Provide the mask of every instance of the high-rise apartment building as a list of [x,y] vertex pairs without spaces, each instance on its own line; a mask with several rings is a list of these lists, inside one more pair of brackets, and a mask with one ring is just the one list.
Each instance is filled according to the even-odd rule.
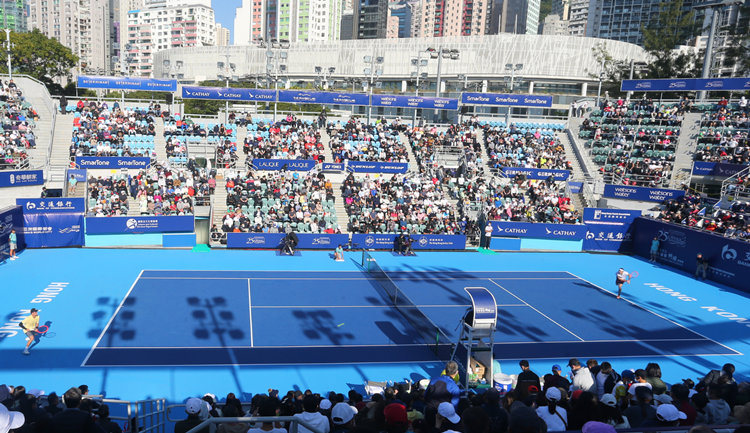
[[225,46],[230,45],[230,30],[226,28],[222,27],[220,23],[216,23],[216,31],[215,40],[217,46]]
[[558,15],[554,14],[549,14],[545,19],[542,26],[542,32],[541,34],[545,35],[564,36],[568,34],[568,27],[569,21],[561,19]]
[[493,5],[491,0],[411,0],[407,2],[412,16],[411,25],[411,37],[432,37],[481,35],[489,33],[491,14]]
[[503,33],[526,34],[538,34],[540,9],[541,0],[497,0],[492,7],[490,31],[491,34]]
[[388,38],[409,38],[411,35],[411,31],[412,13],[410,4],[406,1],[403,0],[399,1],[392,1],[389,5],[389,11]]
[[342,15],[341,21],[340,32],[340,40],[350,40],[354,39],[354,10],[345,10]]
[[29,29],[37,28],[48,37],[53,37],[79,57],[81,69],[85,72],[107,74],[111,73],[110,56],[111,41],[109,13],[109,0],[63,0],[59,1],[37,0],[29,0]]
[[129,11],[128,15],[126,40],[129,48],[127,52],[127,74],[131,76],[138,76],[147,77],[151,76],[153,69],[152,59],[155,52],[171,48],[215,45],[215,37],[216,33],[214,12],[212,8],[203,4],[196,4],[172,6],[168,6]]
[[569,20],[570,16],[570,6],[571,0],[553,0],[552,3],[550,15],[557,15],[561,20],[565,21]]
[[8,28],[17,33],[27,32],[29,30],[24,0],[0,0],[0,24],[4,28]]
[[266,38],[266,15],[264,12],[265,2],[262,0],[243,0],[242,5],[236,9],[234,24],[234,45],[250,45],[256,43],[260,38]]
[[378,39],[386,37],[387,26],[388,4],[388,0],[354,0],[354,39]]
[[[568,35],[577,36],[585,36],[587,33],[590,0],[570,0]],[[595,2],[598,0],[593,0],[591,1]]]

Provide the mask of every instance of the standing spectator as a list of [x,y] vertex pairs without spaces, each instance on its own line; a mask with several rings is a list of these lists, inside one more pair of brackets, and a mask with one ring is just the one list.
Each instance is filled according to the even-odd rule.
[[632,400],[637,400],[636,395],[636,390],[640,387],[644,387],[648,388],[653,395],[652,386],[647,380],[647,375],[644,369],[637,369],[634,374],[634,380],[628,389],[628,392]]
[[[200,418],[201,409],[204,403],[200,398],[189,398],[186,403],[185,411],[188,415],[187,419],[175,422],[174,433],[186,433],[199,425],[203,422]],[[209,433],[209,428],[207,427],[200,431],[200,433]]]
[[16,232],[13,228],[9,236],[9,244],[10,260],[16,260],[17,238]]
[[706,271],[708,267],[708,262],[701,253],[697,253],[696,266],[695,276],[696,280],[700,280],[699,275],[702,272],[704,282],[706,278]]
[[435,417],[437,415],[440,404],[446,402],[451,403],[457,410],[461,392],[456,382],[458,375],[458,367],[457,363],[453,361],[447,362],[444,370],[441,376],[432,379],[425,392],[424,398],[426,406],[425,411],[425,416],[427,423],[434,423]]
[[485,404],[481,407],[489,415],[489,428],[488,433],[505,433],[508,427],[509,417],[507,411],[500,406],[500,395],[498,390],[494,388],[489,388],[484,394]]
[[610,394],[614,393],[614,387],[620,380],[620,376],[613,369],[610,363],[605,361],[601,365],[598,373],[595,375],[597,383],[597,397],[601,400],[604,394]]
[[667,385],[663,382],[661,378],[662,374],[659,364],[655,363],[648,363],[646,370],[646,380],[651,386],[652,391],[654,395],[659,395],[667,393]]
[[588,367],[582,367],[579,360],[575,358],[571,358],[568,364],[571,368],[574,375],[570,390],[573,391],[581,390],[587,392],[597,393],[596,382]]
[[567,419],[567,411],[557,405],[561,398],[561,394],[559,389],[552,387],[547,390],[545,394],[540,393],[537,395],[536,402],[537,407],[536,412],[538,416],[546,422],[548,432],[553,432],[566,431],[568,422]]
[[92,416],[87,412],[79,409],[82,401],[82,394],[78,388],[70,388],[64,395],[65,410],[53,416],[45,433],[100,433],[104,430],[96,424]]
[[711,370],[695,387],[700,391],[706,391],[708,387],[713,384],[718,385],[722,388],[722,398],[732,407],[735,403],[735,399],[738,392],[738,386],[733,376],[735,369],[735,365],[728,363],[723,366],[721,371],[715,370]]
[[705,410],[707,417],[707,423],[710,425],[722,425],[727,423],[727,418],[731,411],[730,407],[721,397],[721,387],[718,385],[710,385],[708,391],[709,402],[705,408]]
[[650,261],[652,262],[656,262],[657,257],[660,243],[658,238],[656,235],[653,240],[652,240],[650,252]]
[[686,415],[686,419],[680,421],[680,426],[694,426],[697,415],[696,409],[689,403],[689,390],[684,384],[674,384],[671,388],[671,396],[675,407]]
[[561,366],[555,363],[552,367],[552,373],[544,375],[544,392],[550,387],[554,387],[561,388],[565,390],[570,390],[570,382],[567,378],[567,376],[562,376],[561,371]]
[[97,422],[107,433],[122,433],[120,426],[116,422],[109,420],[110,413],[109,408],[105,403],[99,407],[97,414],[99,418]]
[[517,386],[524,392],[526,392],[530,386],[536,386],[538,389],[540,386],[539,376],[537,374],[530,370],[529,363],[527,360],[520,360],[519,365],[523,371],[518,375],[517,383],[519,384]]
[[63,94],[59,101],[59,105],[61,113],[61,114],[65,115],[67,112],[67,106],[68,102],[66,96],[64,95]]
[[[302,405],[304,412],[294,415],[294,416],[303,420],[318,428],[321,432],[326,433],[330,431],[329,420],[318,411],[319,407],[318,398],[313,395],[306,395],[303,400]],[[298,429],[298,433],[312,433],[309,429],[299,424]]]

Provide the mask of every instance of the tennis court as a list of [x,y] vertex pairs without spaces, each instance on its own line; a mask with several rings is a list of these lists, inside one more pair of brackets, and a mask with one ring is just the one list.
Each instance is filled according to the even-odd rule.
[[739,355],[736,351],[629,301],[615,299],[611,294],[569,272],[383,272],[373,258],[368,259],[365,271],[194,271],[142,270],[81,365],[87,367],[120,366],[167,366],[433,362],[450,352],[450,344],[458,338],[456,327],[471,302],[463,287],[486,287],[497,299],[499,317],[495,352],[498,359],[537,359],[558,356],[601,357]]

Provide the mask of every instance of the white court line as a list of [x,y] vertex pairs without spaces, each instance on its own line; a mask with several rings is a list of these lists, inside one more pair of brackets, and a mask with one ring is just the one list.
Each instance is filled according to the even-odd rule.
[[509,294],[525,304],[529,307],[561,328],[580,340],[581,341],[586,341],[574,333],[552,319],[520,298],[491,279],[487,279],[491,282]]
[[139,280],[144,271],[142,270],[126,294],[123,298],[118,307],[110,319],[102,332],[92,347],[83,361],[81,365],[83,367],[103,337],[124,304],[125,300],[127,299]]
[[[257,309],[264,308],[282,308],[286,309],[303,308],[393,308],[393,305],[354,305],[350,306],[338,305],[312,305],[302,306],[298,305],[288,306],[280,306],[274,305],[264,306],[256,305],[252,307]],[[468,304],[464,305],[416,305],[417,308],[428,307],[457,307],[462,308],[471,307],[471,305]],[[498,304],[497,307],[524,307],[529,306],[526,304]],[[399,306],[404,306],[404,304],[400,304]]]
[[[665,317],[641,305],[627,299],[621,298],[623,300],[654,315],[663,319],[671,323],[697,335],[701,337],[734,352],[733,356],[734,355],[745,355],[737,351],[704,335],[685,326],[679,323]],[[579,279],[590,284],[601,291],[611,295],[615,294],[587,280],[570,273]],[[696,356],[706,356],[704,355],[693,355]]]
[[[575,280],[578,278],[531,278],[509,277],[490,277],[500,280]],[[485,279],[488,277],[476,277],[454,278],[445,278],[437,276],[433,278],[426,278],[420,279],[420,281],[447,280],[470,280]],[[397,281],[410,281],[414,278],[405,277],[391,277],[392,280]]]
[[250,278],[246,277],[144,277],[141,279],[149,279],[180,280],[251,280],[249,279],[256,280],[321,280],[325,281],[338,280],[370,280],[367,278],[303,278],[281,277],[277,277],[273,278],[269,277],[254,277]]
[[255,346],[254,345],[253,336],[253,330],[252,309],[251,293],[251,289],[250,285],[251,285],[250,279],[247,279],[248,291],[248,306],[249,312],[250,334],[250,339],[251,347]]
[[105,347],[99,348],[99,350],[109,349],[113,350],[134,349],[172,349],[176,350],[187,349],[248,349],[271,348],[275,349],[284,348],[330,348],[363,347],[401,347],[406,346],[425,347],[428,345],[417,343],[410,343],[406,344],[365,344],[359,345],[355,344],[341,345],[306,345],[296,346],[290,345],[268,346],[255,346],[251,347],[247,346],[199,346],[193,347],[191,346],[181,347]]

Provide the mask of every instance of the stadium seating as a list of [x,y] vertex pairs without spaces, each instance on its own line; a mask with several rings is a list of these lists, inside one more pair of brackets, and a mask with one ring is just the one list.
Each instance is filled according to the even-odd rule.
[[0,89],[0,116],[3,131],[0,137],[0,170],[7,169],[24,169],[29,167],[28,149],[36,148],[36,139],[34,133],[35,121],[39,116],[30,103],[26,101],[21,90],[11,81],[5,82]]

